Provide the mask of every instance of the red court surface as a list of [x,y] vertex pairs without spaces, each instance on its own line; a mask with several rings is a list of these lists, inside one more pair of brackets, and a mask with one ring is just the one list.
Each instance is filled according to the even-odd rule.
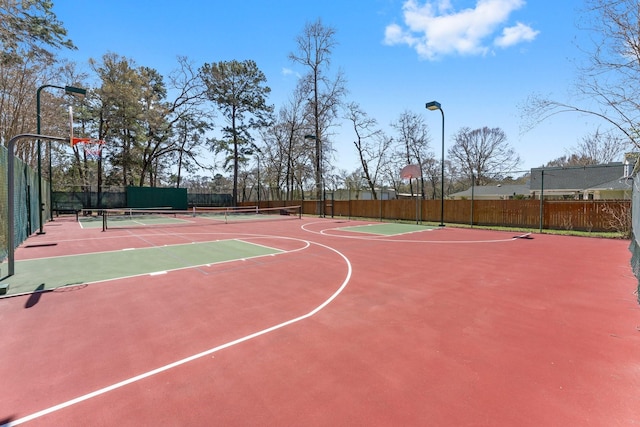
[[82,229],[69,218],[46,225],[47,234],[32,237],[16,251],[16,259],[23,259],[234,238],[283,250],[280,254],[65,288],[50,292],[0,299],[0,425],[59,426],[609,426],[640,426],[640,309],[634,293],[638,283],[630,271],[628,241],[540,235],[514,240],[515,233],[445,228],[392,236],[372,236],[338,229],[361,223],[307,217],[280,221],[115,230]]

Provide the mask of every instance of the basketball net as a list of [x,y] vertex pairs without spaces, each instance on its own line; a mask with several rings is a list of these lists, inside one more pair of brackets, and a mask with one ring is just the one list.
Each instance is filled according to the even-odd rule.
[[93,160],[97,160],[101,159],[101,155],[103,146],[106,141],[90,138],[78,138],[72,137],[71,142],[72,147],[76,147],[78,144],[82,144],[84,152],[88,159]]

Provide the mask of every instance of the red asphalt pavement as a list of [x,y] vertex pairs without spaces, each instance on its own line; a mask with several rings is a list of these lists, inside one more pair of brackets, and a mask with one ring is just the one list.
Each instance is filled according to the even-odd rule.
[[[637,285],[629,264],[628,241],[541,235],[528,239],[512,239],[514,233],[448,228],[377,239],[336,229],[359,223],[305,218],[278,222],[117,230],[82,230],[66,219],[47,226],[47,235],[34,236],[15,252],[17,259],[229,238],[236,238],[288,251],[278,255],[107,282],[0,300],[0,424],[36,426],[195,426],[225,425],[242,426],[631,426],[640,424],[640,309],[634,293]],[[25,247],[54,242],[58,245]]]

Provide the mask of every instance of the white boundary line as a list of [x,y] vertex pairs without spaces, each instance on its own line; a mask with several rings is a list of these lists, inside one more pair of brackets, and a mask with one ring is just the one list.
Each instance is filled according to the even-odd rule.
[[383,242],[412,243],[446,244],[460,244],[493,243],[508,242],[518,240],[520,237],[513,237],[504,239],[484,240],[471,240],[459,241],[449,240],[445,241],[427,240],[414,240],[392,239],[387,239],[382,236],[369,237],[361,236],[353,236],[334,234],[329,233],[328,231],[336,230],[345,227],[330,228],[326,228],[319,231],[315,231],[305,228],[309,225],[318,224],[326,224],[326,222],[320,221],[302,224],[301,229],[307,232],[324,236],[348,239],[352,239]]
[[312,311],[300,316],[254,333],[182,359],[155,369],[89,393],[40,411],[13,421],[3,424],[0,427],[12,427],[22,424],[82,402],[139,381],[180,366],[230,347],[237,345],[255,338],[283,328],[311,317],[323,309],[342,293],[350,280],[352,273],[352,267],[348,258],[339,251],[333,248],[322,244],[301,239],[294,240],[301,240],[307,243],[307,247],[314,244],[334,252],[343,258],[347,266],[347,273],[345,278],[340,287],[326,300]]

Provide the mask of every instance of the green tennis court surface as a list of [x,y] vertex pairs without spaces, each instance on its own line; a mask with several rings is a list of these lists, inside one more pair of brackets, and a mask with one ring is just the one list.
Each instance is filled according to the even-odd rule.
[[339,230],[352,232],[372,234],[388,236],[431,230],[436,227],[431,227],[422,225],[414,224],[388,223],[382,223],[380,224],[372,224],[339,228]]
[[109,228],[128,228],[135,227],[189,224],[194,224],[199,219],[203,219],[218,222],[255,221],[292,218],[299,218],[299,206],[274,208],[222,210],[192,210],[188,211],[128,209],[120,210],[115,209],[103,211],[106,218],[101,215],[93,216],[83,216],[79,218],[80,223],[83,228],[96,228],[105,226]]
[[19,261],[15,263],[15,275],[2,282],[9,283],[9,294],[16,294],[38,290],[54,289],[63,286],[93,282],[199,266],[280,253],[280,250],[237,240],[222,241],[176,245],[136,249],[127,249],[117,251]]

